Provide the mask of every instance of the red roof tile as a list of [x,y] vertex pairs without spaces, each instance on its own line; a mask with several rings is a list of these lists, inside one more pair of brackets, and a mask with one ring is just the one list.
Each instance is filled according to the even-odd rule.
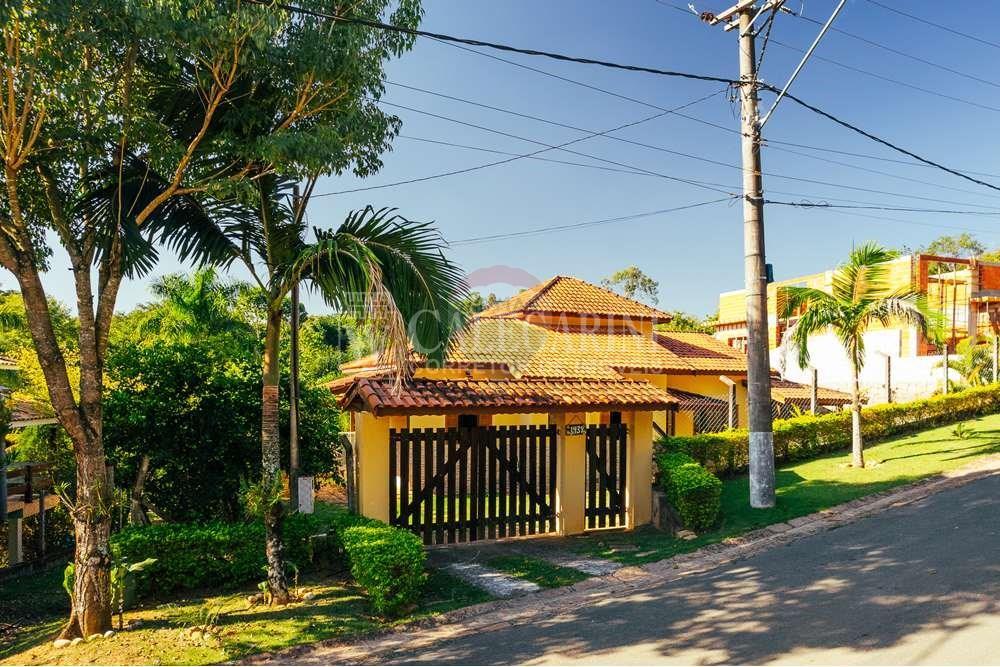
[[342,406],[357,410],[365,410],[377,415],[425,414],[429,412],[437,414],[475,411],[505,414],[579,410],[597,411],[621,408],[654,410],[667,408],[677,402],[664,391],[645,381],[557,379],[536,380],[516,379],[494,380],[450,380],[414,379],[403,383],[399,391],[394,391],[392,378],[359,378],[342,400]]

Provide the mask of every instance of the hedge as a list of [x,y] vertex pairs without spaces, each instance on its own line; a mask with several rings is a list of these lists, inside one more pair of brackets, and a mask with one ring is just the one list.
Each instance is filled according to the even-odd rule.
[[715,525],[720,514],[722,485],[719,479],[688,455],[680,452],[660,453],[656,458],[661,486],[665,492],[670,503],[677,511],[684,527],[694,531],[703,531]]
[[[884,404],[862,408],[862,433],[865,441],[876,441],[920,429],[953,423],[980,416],[1000,412],[1000,387],[994,385],[974,388],[906,403]],[[815,416],[805,415],[773,422],[775,461],[788,462],[807,459],[848,448],[851,443],[851,416],[849,410]],[[742,429],[711,434],[666,437],[659,440],[660,451],[684,452],[717,474],[732,474],[745,471],[748,465],[748,432]]]
[[[265,563],[263,526],[261,522],[232,523],[212,522],[201,524],[180,524],[166,523],[127,528],[111,537],[112,548],[117,556],[134,563],[153,556],[158,560],[137,578],[139,596],[163,597],[184,589],[233,587],[263,580]],[[315,545],[329,544],[333,559],[349,566],[353,578],[368,594],[372,606],[378,613],[389,614],[417,601],[423,589],[426,555],[419,537],[407,531],[341,509],[321,515],[293,514],[284,523],[285,558],[302,571],[309,571],[320,559],[312,551]],[[312,536],[327,533],[329,540],[311,540]]]
[[343,555],[356,582],[367,591],[372,607],[379,613],[392,614],[417,601],[423,589],[426,578],[425,570],[426,554],[420,538],[411,532],[390,526],[382,522],[347,512],[339,512],[333,516],[333,534],[336,545]]
[[[115,555],[134,563],[153,556],[158,560],[138,577],[138,595],[161,597],[184,589],[232,587],[263,580],[265,563],[264,542],[264,528],[262,522],[246,522],[234,523],[218,521],[198,524],[164,523],[127,528],[111,536],[111,545]],[[296,514],[285,519],[285,559],[305,571],[309,569],[313,560],[310,537],[324,530],[323,522],[314,515]]]

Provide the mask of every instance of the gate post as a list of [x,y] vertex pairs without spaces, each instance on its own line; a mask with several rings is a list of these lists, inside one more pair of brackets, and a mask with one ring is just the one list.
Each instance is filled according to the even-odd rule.
[[377,417],[366,411],[357,414],[355,444],[358,504],[359,514],[389,523],[389,428],[406,428],[406,417]]
[[627,466],[626,495],[629,512],[628,529],[651,522],[652,517],[653,447],[652,412],[631,411],[622,414],[628,428],[627,439],[628,462]]
[[586,413],[549,413],[549,423],[556,425],[557,435],[557,473],[556,506],[559,533],[563,535],[582,534],[586,528],[585,510],[586,490],[586,434],[566,435],[566,424],[586,424]]

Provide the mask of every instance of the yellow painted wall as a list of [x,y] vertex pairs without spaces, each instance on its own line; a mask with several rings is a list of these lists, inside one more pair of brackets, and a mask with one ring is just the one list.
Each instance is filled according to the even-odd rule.
[[445,428],[445,415],[415,415],[409,417],[409,428]]
[[633,528],[650,522],[652,514],[652,466],[653,444],[652,415],[648,412],[631,412],[623,413],[623,420],[628,426],[628,466],[626,488],[628,506],[631,510],[629,527]]
[[586,481],[586,435],[565,435],[565,424],[586,423],[586,415],[582,413],[564,413],[552,415],[550,423],[556,425],[558,437],[557,454],[557,483],[556,498],[557,524],[559,532],[564,535],[572,535],[584,533],[586,528],[585,513]]
[[544,425],[549,423],[549,416],[544,413],[528,413],[520,414],[492,415],[492,425],[499,426],[538,425]]
[[388,500],[389,488],[389,428],[406,428],[407,417],[376,417],[367,411],[356,414],[356,437],[358,476],[358,495],[360,512],[365,516],[389,522],[389,504]]

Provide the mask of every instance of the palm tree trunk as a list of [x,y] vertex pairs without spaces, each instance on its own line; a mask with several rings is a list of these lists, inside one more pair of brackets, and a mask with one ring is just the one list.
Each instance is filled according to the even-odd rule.
[[857,365],[852,365],[852,404],[851,408],[852,436],[852,466],[856,468],[865,468],[863,450],[863,444],[861,426],[861,402],[859,380],[860,371]]
[[[266,332],[263,365],[262,421],[262,471],[265,484],[280,475],[279,392],[280,371],[279,360],[280,332],[282,320],[280,299],[278,305],[269,308]],[[272,603],[287,604],[290,599],[285,573],[282,531],[285,508],[281,501],[272,503],[266,510],[264,518],[265,530],[265,547],[267,563],[267,583]]]

